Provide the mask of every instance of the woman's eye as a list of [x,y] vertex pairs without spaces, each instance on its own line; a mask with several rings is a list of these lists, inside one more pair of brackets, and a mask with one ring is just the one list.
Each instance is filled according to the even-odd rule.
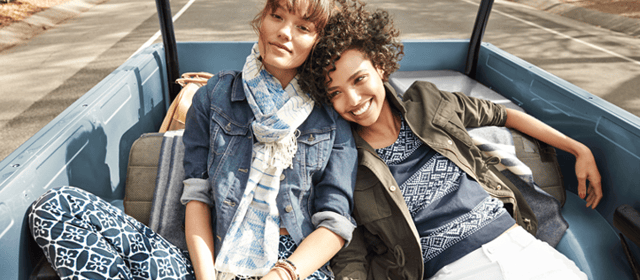
[[305,26],[299,26],[298,28],[305,32],[310,32],[310,28],[309,28]]
[[359,76],[354,79],[354,83],[356,84],[360,82],[366,78],[366,76],[364,75],[360,76]]
[[339,91],[336,91],[328,93],[328,99],[331,100],[338,95],[339,95],[340,92]]
[[271,14],[272,17],[276,19],[281,19],[281,17],[277,14],[273,13],[275,14]]

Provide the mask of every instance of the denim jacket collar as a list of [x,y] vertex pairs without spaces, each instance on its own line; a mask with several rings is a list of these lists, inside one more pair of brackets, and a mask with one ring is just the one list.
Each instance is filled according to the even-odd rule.
[[242,101],[246,100],[246,96],[244,90],[243,83],[242,74],[243,73],[239,72],[236,79],[235,78],[232,85],[231,100],[233,102]]

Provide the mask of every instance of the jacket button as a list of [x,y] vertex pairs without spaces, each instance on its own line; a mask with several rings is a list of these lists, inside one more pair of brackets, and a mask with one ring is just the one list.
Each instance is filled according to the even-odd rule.
[[310,142],[315,140],[314,136],[312,135],[314,134],[310,134],[309,139],[308,137],[308,141],[310,141]]
[[450,140],[447,140],[447,142],[450,146],[451,145],[454,143]]
[[293,211],[293,207],[290,205],[289,205],[285,207],[285,211],[288,213],[292,212]]
[[393,186],[389,186],[391,187],[389,188],[391,192],[394,192],[396,190],[396,186],[392,185]]
[[231,123],[228,123],[225,128],[227,131],[231,130]]
[[280,181],[283,181],[285,179],[285,175],[283,174],[281,174],[280,177]]

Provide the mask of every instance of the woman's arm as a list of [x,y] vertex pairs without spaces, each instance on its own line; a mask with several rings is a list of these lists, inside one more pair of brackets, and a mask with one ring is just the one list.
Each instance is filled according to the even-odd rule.
[[[324,227],[319,227],[304,239],[298,247],[288,259],[290,261],[296,266],[300,276],[300,279],[304,279],[310,275],[325,264],[343,247],[345,242],[343,238]],[[278,270],[271,270],[262,280],[281,279],[285,279],[278,272]]]
[[[595,208],[598,204],[603,196],[601,186],[601,176],[599,172],[593,155],[588,147],[581,143],[569,137],[531,116],[525,113],[511,109],[507,109],[507,118],[504,126],[515,129],[546,143],[550,145],[572,154],[576,157],[576,161],[575,170],[578,181],[578,195],[584,200],[586,195],[587,207]],[[586,183],[587,179],[589,182],[589,187],[587,191]]]
[[196,275],[196,279],[202,280],[205,279],[215,279],[214,258],[214,247],[211,220],[211,212],[209,206],[202,202],[193,200],[186,205],[185,220],[185,236],[190,256]]
[[183,193],[180,201],[186,205],[185,214],[185,237],[190,257],[197,279],[203,279],[208,280],[215,279],[214,258],[214,243],[212,225],[212,208],[213,202],[210,194],[211,190],[207,180],[207,162],[210,155],[209,150],[209,133],[210,107],[211,101],[208,94],[213,86],[216,85],[219,77],[216,75],[209,80],[208,84],[198,89],[192,101],[192,105],[187,113],[183,141],[185,146],[184,163],[185,176]]

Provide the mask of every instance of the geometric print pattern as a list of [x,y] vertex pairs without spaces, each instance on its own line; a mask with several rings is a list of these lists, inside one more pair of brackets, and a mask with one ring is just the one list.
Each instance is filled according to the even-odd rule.
[[498,217],[507,213],[503,206],[502,202],[495,198],[487,197],[482,202],[469,212],[459,217],[453,221],[442,226],[428,236],[421,238],[421,242],[423,254],[424,262],[427,262],[448,248],[474,233]]
[[403,196],[410,213],[413,217],[420,211],[435,201],[440,199],[448,194],[458,190],[462,171],[450,160],[436,152],[422,167],[400,186]]
[[[187,251],[182,251],[146,226],[95,195],[75,187],[62,187],[48,191],[32,204],[28,218],[33,237],[60,278],[64,280],[69,279],[196,279]],[[279,259],[288,258],[297,247],[290,235],[281,235],[279,242]],[[318,270],[305,280],[329,280],[328,276]],[[252,277],[237,277],[236,280],[253,279]]]
[[70,187],[61,187],[47,192],[32,204],[29,219],[30,226],[34,239],[43,250],[46,257],[61,279],[196,279],[187,252],[183,252],[140,222],[125,214],[121,210],[92,194],[78,188]]
[[405,122],[403,117],[401,117],[401,126],[398,138],[394,144],[390,146],[378,149],[375,149],[377,153],[384,162],[388,165],[395,164],[403,161],[412,154],[415,150],[419,148],[423,143],[411,130]]
[[[454,192],[459,190],[461,177],[465,173],[450,160],[439,153],[435,153],[432,157],[400,186],[405,202],[412,217],[431,204]],[[427,236],[421,237],[422,252],[425,264],[445,250],[479,230],[501,215],[507,213],[500,201],[494,198],[487,197],[471,211],[440,227]],[[390,146],[375,150],[387,165],[397,164],[407,159],[423,143],[411,130],[402,118],[400,134],[395,143]]]

